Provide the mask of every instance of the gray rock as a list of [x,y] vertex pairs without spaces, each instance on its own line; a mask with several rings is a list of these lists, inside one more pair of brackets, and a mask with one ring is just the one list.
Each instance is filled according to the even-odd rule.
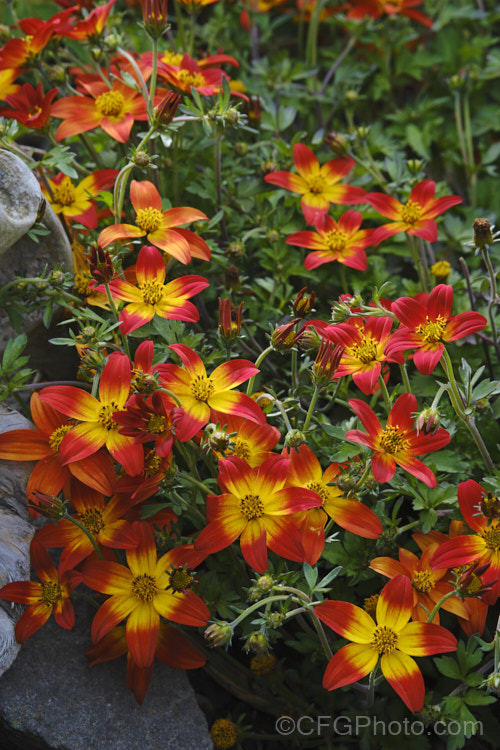
[[[0,587],[10,582],[20,580],[28,580],[30,576],[29,548],[34,530],[29,520],[26,497],[26,487],[29,475],[35,463],[0,460]],[[17,655],[20,647],[16,641],[14,632],[15,624],[25,607],[0,600],[0,675],[10,667]],[[34,426],[19,413],[10,411],[0,404],[0,434],[15,429],[30,429]]]
[[1,149],[0,154],[0,225],[2,229],[0,236],[0,255],[7,250],[24,235],[33,224],[36,219],[42,196],[39,184],[32,172],[21,159],[11,152]]
[[57,626],[52,618],[24,644],[12,668],[0,678],[0,745],[3,750],[213,750],[204,715],[196,703],[193,691],[185,673],[156,662],[151,683],[142,707],[137,704],[133,695],[125,686],[126,662],[125,657],[89,668],[84,653],[90,642],[90,619],[92,614],[84,603],[78,602],[76,608],[76,625],[71,632]]

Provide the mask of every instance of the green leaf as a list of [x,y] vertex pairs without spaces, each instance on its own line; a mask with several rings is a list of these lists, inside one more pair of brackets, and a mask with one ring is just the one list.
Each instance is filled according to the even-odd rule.
[[485,693],[478,690],[468,690],[464,697],[465,702],[469,705],[488,705],[494,703],[496,703],[497,699],[495,696],[485,694]]
[[417,155],[428,160],[430,156],[428,149],[424,141],[421,130],[413,124],[408,124],[406,128],[406,134],[408,142]]
[[451,657],[443,657],[435,658],[434,663],[441,674],[452,679],[459,680],[461,681],[462,677],[459,665],[457,664],[456,660]]
[[21,354],[27,344],[27,336],[23,333],[18,336],[14,339],[10,339],[7,343],[2,360],[2,370],[8,370],[9,368]]
[[309,587],[310,591],[313,591],[317,581],[318,575],[318,570],[307,563],[303,563],[303,570],[306,581]]

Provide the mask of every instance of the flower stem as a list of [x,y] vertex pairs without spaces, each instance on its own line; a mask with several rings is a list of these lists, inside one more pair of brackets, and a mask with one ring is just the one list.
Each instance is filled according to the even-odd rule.
[[88,538],[91,542],[95,552],[100,560],[104,560],[104,557],[93,535],[88,528],[81,523],[71,515],[67,514],[65,517],[66,519],[75,525],[82,531],[83,531]]
[[450,598],[456,595],[455,589],[451,591],[446,593],[435,605],[427,620],[428,623],[432,623],[436,615],[440,609],[443,604]]
[[308,430],[320,392],[320,388],[316,385],[314,389],[313,393],[307,414],[304,422],[303,429],[304,433]]
[[386,409],[389,414],[391,406],[390,401],[390,397],[382,375],[379,375],[378,380]]
[[[273,347],[270,345],[264,350],[260,354],[255,363],[255,367],[259,367],[265,358],[269,353],[273,351]],[[254,375],[249,380],[246,393],[251,396],[256,375]]]

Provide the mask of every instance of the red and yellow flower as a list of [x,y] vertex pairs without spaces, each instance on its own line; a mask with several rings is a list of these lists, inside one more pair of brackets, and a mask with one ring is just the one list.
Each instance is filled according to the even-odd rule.
[[101,127],[110,137],[121,143],[127,143],[134,121],[146,121],[148,117],[145,101],[141,93],[127,86],[120,80],[115,78],[111,87],[102,80],[96,80],[82,85],[90,96],[71,96],[58,100],[52,105],[51,112],[53,116],[64,120],[57,129],[55,136],[57,141]]
[[156,390],[151,396],[140,394],[133,394],[126,404],[126,410],[122,412],[115,412],[114,419],[120,427],[120,434],[132,437],[136,443],[154,443],[154,449],[158,456],[165,458],[171,454],[174,437],[175,425],[180,416],[179,410],[172,399],[165,393]]
[[373,317],[364,318],[351,318],[348,322],[333,325],[315,324],[314,326],[323,338],[345,348],[335,375],[339,378],[351,375],[356,386],[366,395],[374,394],[378,388],[378,379],[382,372],[382,366],[387,362],[404,362],[404,356],[395,351],[390,357],[386,350],[390,340],[393,321],[391,317]]
[[152,528],[147,522],[134,522],[133,527],[139,541],[137,548],[126,550],[127,566],[114,562],[95,560],[88,561],[83,568],[83,581],[89,587],[110,596],[94,617],[91,630],[93,643],[98,642],[117,625],[126,619],[126,640],[128,649],[136,665],[142,669],[152,665],[157,647],[161,617],[180,624],[202,626],[207,623],[209,616],[208,608],[196,594],[188,589],[192,579],[188,572],[181,568],[182,574],[170,565],[172,557],[171,551],[158,559]]
[[33,541],[31,545],[31,563],[37,575],[41,582],[25,581],[18,581],[7,584],[0,589],[0,598],[9,601],[29,605],[15,626],[15,633],[17,641],[22,644],[45,623],[53,612],[57,624],[66,629],[72,629],[75,620],[73,606],[69,598],[82,579],[81,575],[74,571],[63,573],[59,573],[48,553],[40,543]]
[[43,402],[38,393],[34,392],[31,397],[30,404],[31,416],[36,429],[25,429],[11,430],[0,435],[0,458],[15,461],[38,461],[30,475],[27,486],[27,498],[36,505],[35,491],[57,496],[62,489],[67,496],[71,496],[76,490],[76,485],[80,482],[107,495],[112,495],[116,479],[112,460],[106,452],[102,450],[81,459],[71,457],[69,461],[64,460],[59,448],[65,436],[75,428],[75,422],[66,418],[51,405]]
[[[443,579],[447,573],[447,569],[431,569],[430,562],[432,556],[438,545],[434,544],[426,547],[422,554],[420,559],[412,552],[403,548],[399,548],[399,561],[386,557],[374,558],[368,567],[391,579],[398,575],[405,575],[411,582],[413,594],[412,620],[426,621],[433,610],[436,603],[446,594],[452,591],[453,587]],[[453,597],[442,603],[441,608],[468,620],[468,611],[463,601],[458,597]],[[439,625],[439,613],[436,613],[433,622]]]
[[17,68],[8,68],[6,69],[0,69],[0,101],[6,100],[7,96],[18,93],[22,85],[13,82],[21,75],[22,71]]
[[422,24],[428,28],[432,28],[433,20],[414,8],[423,4],[423,0],[350,0],[350,8],[345,16],[348,18],[361,18],[366,15],[375,18],[380,18],[383,14],[392,15],[399,14],[410,18]]
[[446,196],[434,200],[436,183],[430,180],[423,180],[412,189],[406,204],[402,204],[394,197],[380,193],[371,193],[365,194],[365,200],[381,214],[393,220],[391,223],[378,227],[373,236],[373,244],[378,244],[389,237],[402,232],[420,237],[431,242],[437,241],[437,226],[434,219],[453,206],[463,202],[459,196]]
[[157,369],[160,374],[160,383],[177,396],[182,408],[182,417],[176,428],[176,437],[183,441],[190,439],[211,420],[211,410],[225,414],[232,414],[246,418],[258,423],[265,422],[265,418],[261,410],[248,395],[231,390],[259,372],[252,362],[245,360],[232,360],[217,366],[209,376],[201,359],[194,351],[184,344],[174,344],[169,347],[178,355],[185,367],[169,364],[158,365]]
[[158,66],[158,75],[164,79],[169,85],[177,89],[186,93],[190,93],[192,87],[200,93],[208,96],[216,94],[221,89],[223,79],[229,80],[229,76],[218,67],[208,67],[206,62],[204,66],[185,53],[178,64],[167,64],[161,61]]
[[495,581],[490,591],[484,595],[484,600],[489,604],[494,604],[500,594],[500,501],[498,497],[483,489],[481,485],[474,480],[470,479],[459,484],[457,493],[459,506],[464,519],[474,534],[463,534],[450,539],[438,547],[431,560],[431,568],[452,568],[473,563],[481,565],[489,563],[487,578]]
[[360,230],[362,219],[361,212],[350,210],[341,216],[338,222],[326,214],[320,216],[316,222],[315,231],[299,231],[287,237],[286,242],[288,244],[315,250],[305,258],[304,266],[308,271],[326,263],[336,261],[350,267],[360,270],[367,270],[367,259],[364,249],[372,244],[372,237],[375,230],[370,229]]
[[440,359],[446,342],[460,339],[482,330],[487,324],[486,318],[479,313],[472,311],[452,315],[453,297],[453,289],[450,285],[440,284],[433,288],[430,294],[420,293],[413,298],[407,297],[400,298],[393,303],[392,310],[402,325],[393,335],[386,350],[392,355],[409,349],[416,350],[413,357],[416,366],[420,373],[427,375],[432,373]]
[[451,435],[441,427],[432,435],[418,434],[413,425],[414,420],[412,416],[417,410],[417,399],[412,394],[404,393],[395,402],[387,419],[386,428],[382,427],[374,412],[369,405],[359,399],[350,399],[349,404],[367,431],[367,433],[356,430],[349,430],[346,434],[346,439],[366,446],[373,450],[372,465],[373,476],[379,482],[389,481],[394,475],[397,464],[431,488],[436,486],[436,478],[432,471],[415,457],[441,449],[451,441]]
[[422,708],[425,697],[425,687],[422,675],[413,657],[432,655],[456,650],[457,644],[456,638],[442,626],[433,623],[409,622],[413,606],[413,594],[410,579],[399,574],[385,585],[376,604],[376,621],[364,610],[348,602],[328,600],[319,604],[314,610],[317,617],[337,633],[352,642],[339,650],[330,661],[324,675],[323,686],[330,691],[356,682],[370,673],[380,661],[381,672],[412,713]]
[[354,160],[347,156],[329,161],[321,166],[311,149],[303,144],[298,143],[293,146],[293,157],[298,174],[283,171],[271,172],[265,176],[266,182],[302,195],[301,204],[306,222],[311,225],[315,225],[320,217],[328,212],[331,203],[340,204],[355,204],[365,202],[365,191],[361,188],[338,184],[355,166]]
[[114,411],[123,411],[130,394],[131,376],[131,366],[127,356],[115,351],[110,356],[102,372],[99,385],[99,400],[84,390],[71,386],[50,386],[40,391],[40,400],[51,405],[63,413],[79,421],[79,424],[64,436],[59,449],[63,465],[91,456],[104,446],[123,467],[128,474],[134,475],[139,473],[143,467],[144,458],[142,446],[134,443],[133,438],[119,434],[119,425],[113,420]]
[[30,83],[24,83],[20,91],[6,96],[5,100],[10,106],[10,108],[0,108],[0,116],[17,120],[27,127],[37,130],[44,129],[50,119],[51,111],[51,104],[58,92],[57,88],[53,88],[45,94],[43,93],[42,84],[38,83],[36,90]]
[[76,23],[72,28],[65,31],[63,36],[73,39],[95,41],[102,34],[112,8],[116,0],[109,0],[106,4],[94,7],[86,17]]
[[[124,301],[129,304],[120,312],[121,332],[127,334],[146,324],[154,318],[155,314],[162,318],[194,322],[200,318],[196,308],[188,299],[209,286],[209,282],[204,277],[192,275],[177,278],[165,284],[166,270],[162,254],[154,246],[143,246],[139,252],[137,264],[124,272],[125,279],[117,278],[109,283],[110,292],[113,298]],[[104,287],[98,287],[98,291],[104,291]]]
[[321,505],[296,514],[294,520],[301,532],[301,539],[305,554],[304,560],[312,565],[316,563],[323,551],[325,544],[324,526],[331,517],[339,526],[363,538],[374,539],[378,538],[382,531],[382,524],[374,512],[359,501],[343,497],[342,491],[335,484],[335,480],[340,474],[340,467],[338,463],[331,463],[323,473],[319,460],[307,445],[302,445],[299,450],[292,449],[289,458],[289,473],[286,483],[287,487],[301,487],[316,493],[321,501]]
[[95,229],[97,225],[97,212],[95,200],[100,192],[110,187],[119,171],[107,170],[99,170],[88,176],[75,185],[69,176],[59,172],[53,179],[47,179],[48,186],[41,185],[42,192],[50,203],[56,214],[62,214],[65,218],[79,223],[90,229]]
[[299,487],[285,487],[289,463],[278,456],[272,457],[255,469],[239,458],[233,456],[219,462],[219,473],[218,482],[223,494],[219,496],[209,495],[207,499],[207,516],[209,523],[201,532],[195,542],[195,549],[206,554],[214,553],[229,546],[239,537],[242,554],[247,563],[259,573],[266,572],[268,565],[268,548],[286,559],[300,561],[305,559],[299,532],[292,519],[286,516],[321,505],[321,500],[317,494]]
[[[207,435],[205,444],[211,447],[215,456],[219,458],[225,458],[229,456],[236,456],[243,459],[252,467],[259,466],[269,457],[270,453],[279,441],[281,436],[279,430],[266,422],[257,423],[242,417],[229,414],[218,414],[213,412],[211,416],[216,427]],[[223,425],[219,430],[218,425]]]
[[104,229],[99,236],[98,242],[101,247],[105,247],[114,241],[134,239],[146,236],[149,242],[184,264],[190,263],[191,257],[210,260],[210,251],[206,242],[193,232],[179,227],[180,225],[201,220],[207,220],[207,216],[202,212],[194,208],[180,207],[162,211],[162,203],[160,195],[153,183],[146,181],[139,182],[132,180],[130,191],[130,199],[136,214],[136,225],[126,224],[120,224],[112,225]]

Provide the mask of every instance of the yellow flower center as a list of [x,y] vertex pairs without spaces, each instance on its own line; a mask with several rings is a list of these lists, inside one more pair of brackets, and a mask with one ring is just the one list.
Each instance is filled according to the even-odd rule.
[[403,438],[399,432],[398,426],[393,427],[391,426],[383,430],[380,440],[380,448],[386,452],[392,455],[404,450],[407,446],[408,441]]
[[182,69],[176,72],[176,74],[181,83],[187,88],[194,87],[202,87],[205,83],[204,77],[199,73],[190,73],[188,70]]
[[430,268],[431,273],[437,278],[446,278],[450,274],[451,270],[451,266],[449,262],[444,260],[440,260],[433,264]]
[[144,467],[142,472],[142,476],[151,477],[155,475],[160,471],[161,467],[161,458],[153,449],[146,454],[144,461]]
[[495,496],[489,491],[482,499],[479,507],[483,515],[488,518],[498,518],[500,514],[500,502],[499,498]]
[[159,591],[155,578],[148,574],[141,574],[132,580],[132,592],[134,596],[144,602],[151,602]]
[[102,511],[96,508],[91,509],[87,509],[80,517],[81,522],[92,534],[97,535],[101,531],[105,524],[102,515]]
[[73,205],[76,196],[76,192],[73,184],[69,178],[67,178],[61,182],[61,184],[54,186],[52,191],[53,195],[53,202],[65,206]]
[[210,735],[213,743],[216,750],[228,750],[233,747],[238,737],[234,723],[228,719],[218,719],[213,724],[210,731]]
[[341,252],[346,249],[347,239],[347,235],[345,231],[338,229],[333,229],[324,235],[323,239],[327,245],[329,250],[333,252]]
[[114,421],[112,417],[115,411],[119,410],[118,405],[114,402],[110,402],[108,403],[102,404],[99,412],[98,419],[99,423],[107,430],[117,430],[119,426]]
[[480,577],[472,573],[471,581],[466,588],[465,593],[469,596],[474,596],[482,589],[483,585]]
[[48,441],[50,447],[55,454],[57,454],[59,450],[60,445],[65,435],[72,429],[72,425],[62,425],[52,432],[50,436]]
[[318,494],[322,501],[322,506],[328,500],[330,495],[328,487],[323,482],[319,481],[313,481],[306,483],[306,488]]
[[363,337],[362,343],[353,345],[349,350],[355,358],[359,359],[364,365],[378,360],[377,354],[378,352],[377,342],[372,337],[368,336],[369,337]]
[[269,654],[261,653],[263,654],[258,654],[252,657],[250,664],[250,669],[253,674],[257,676],[263,676],[273,671],[277,664],[277,660],[274,654],[270,653]]
[[162,434],[166,432],[168,427],[167,418],[161,415],[152,415],[149,419],[146,426],[147,431],[152,434]]
[[321,174],[316,174],[306,179],[306,181],[310,192],[314,194],[322,194],[327,186],[326,182],[324,178]]
[[421,218],[422,208],[420,204],[413,201],[409,200],[407,204],[402,208],[401,213],[401,217],[404,222],[412,226],[418,222]]
[[166,50],[161,59],[165,64],[172,65],[177,65],[177,66],[181,64],[183,55],[180,53],[176,53]]
[[248,461],[251,456],[251,451],[248,445],[248,442],[236,436],[234,440],[234,446],[225,452],[229,455],[234,455]]
[[144,283],[140,289],[143,299],[146,304],[155,305],[162,300],[164,292],[164,285],[157,280],[153,280]]
[[419,325],[415,328],[417,334],[421,335],[426,343],[437,343],[441,341],[443,333],[447,324],[447,319],[438,314],[436,321],[431,321],[427,315],[426,318],[426,322]]
[[371,596],[364,599],[364,608],[367,613],[371,615],[375,614],[378,601],[380,594],[375,594]]
[[155,208],[149,207],[147,208],[138,209],[136,217],[136,224],[144,231],[148,234],[157,230],[161,226],[163,215],[161,211]]
[[264,504],[258,495],[249,494],[239,499],[238,504],[240,512],[250,521],[262,517],[264,514]]
[[415,590],[420,593],[425,593],[431,589],[435,587],[435,579],[433,575],[430,571],[417,571],[413,574],[412,581],[412,585]]
[[393,629],[384,625],[382,626],[377,626],[374,631],[373,635],[373,639],[370,644],[379,654],[391,653],[396,650],[398,643],[398,635]]
[[207,377],[203,375],[196,375],[191,384],[191,393],[196,400],[202,402],[206,402],[215,389],[214,383]]
[[40,599],[43,603],[47,605],[52,606],[62,599],[62,590],[60,584],[57,582],[50,582],[42,584],[42,590]]
[[487,527],[483,532],[482,537],[487,548],[496,551],[500,550],[500,528],[498,524]]
[[95,102],[96,107],[101,114],[106,117],[118,117],[122,112],[125,102],[123,95],[119,91],[110,90],[112,91],[105,92],[98,96]]
[[82,271],[78,271],[74,276],[74,288],[76,292],[82,295],[86,295],[89,294],[90,288],[91,277],[87,275]]
[[174,591],[178,592],[182,592],[190,588],[193,581],[193,577],[190,570],[186,568],[177,568],[170,574],[169,579],[169,585]]

